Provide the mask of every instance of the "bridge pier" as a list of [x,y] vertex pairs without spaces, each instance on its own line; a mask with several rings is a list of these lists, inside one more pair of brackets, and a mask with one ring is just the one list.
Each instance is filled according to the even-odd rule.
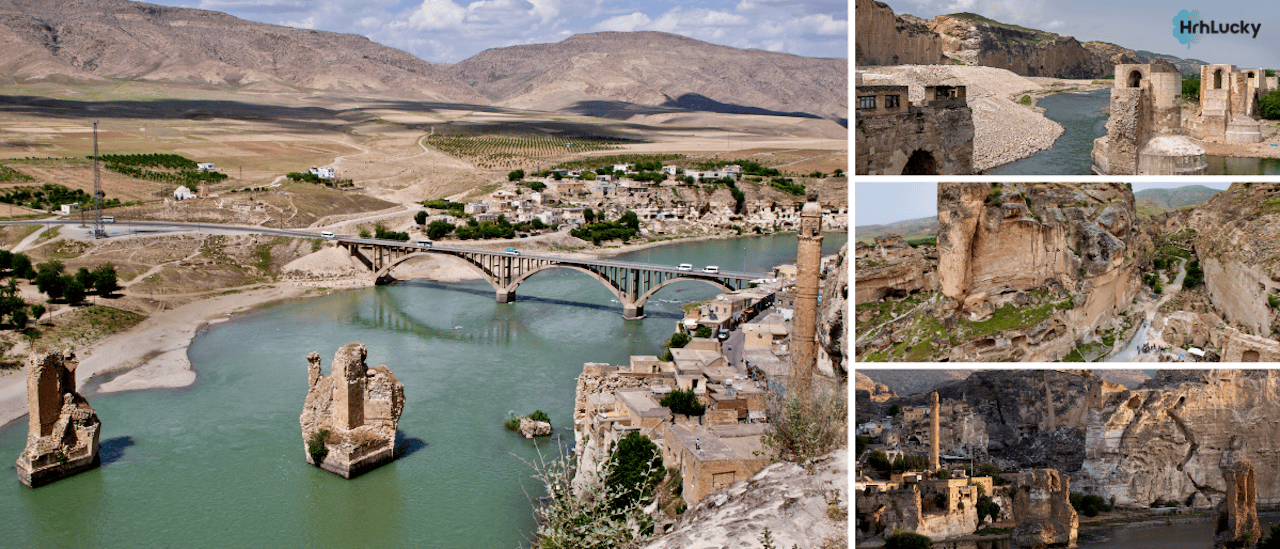
[[624,309],[623,316],[624,320],[636,320],[643,319],[645,316],[643,306],[644,305],[624,304]]
[[498,290],[496,293],[496,299],[497,303],[511,303],[515,301],[516,295],[515,290]]

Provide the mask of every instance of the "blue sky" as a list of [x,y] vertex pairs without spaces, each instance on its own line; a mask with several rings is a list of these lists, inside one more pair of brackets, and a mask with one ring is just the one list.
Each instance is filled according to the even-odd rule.
[[[1275,47],[1280,40],[1280,12],[1273,3],[1257,1],[1205,2],[1169,2],[1146,0],[1117,2],[1110,0],[884,0],[897,13],[907,13],[928,19],[941,14],[972,12],[1000,21],[1074,37],[1082,42],[1096,40],[1114,43],[1135,50],[1147,50],[1174,56],[1255,68],[1280,68],[1280,51]],[[1262,23],[1257,37],[1234,35],[1200,35],[1200,41],[1189,45],[1180,42],[1173,34],[1173,20],[1181,10],[1198,11],[1203,22],[1230,23]]]
[[[855,186],[855,225],[859,226],[891,223],[899,221],[929,217],[936,215],[937,183],[880,183],[858,182]],[[1134,192],[1152,188],[1169,188],[1190,185],[1201,185],[1212,188],[1227,189],[1231,183],[1132,183]]]
[[558,42],[576,33],[646,30],[670,32],[708,42],[742,48],[755,48],[813,57],[848,58],[849,3],[844,0],[662,0],[649,2],[628,0],[302,0],[148,0],[155,4],[215,10],[253,21],[301,28],[358,34],[385,45],[404,50],[430,62],[456,63],[489,48],[526,44]]

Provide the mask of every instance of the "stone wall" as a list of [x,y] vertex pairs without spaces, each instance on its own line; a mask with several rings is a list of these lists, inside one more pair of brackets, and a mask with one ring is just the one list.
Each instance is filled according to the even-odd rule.
[[1039,469],[1022,472],[1015,488],[1014,515],[1018,524],[1014,531],[1011,539],[1016,546],[1026,549],[1040,549],[1048,547],[1075,547],[1078,535],[1078,517],[1069,500],[1070,491],[1068,478],[1053,469]]
[[910,106],[907,113],[867,116],[860,112],[856,112],[855,133],[855,173],[859,175],[899,175],[915,166],[923,166],[924,174],[968,175],[973,173],[972,165],[974,128],[971,109],[966,106]]
[[1280,362],[1280,342],[1243,333],[1233,328],[1227,328],[1222,338],[1223,353],[1222,362]]

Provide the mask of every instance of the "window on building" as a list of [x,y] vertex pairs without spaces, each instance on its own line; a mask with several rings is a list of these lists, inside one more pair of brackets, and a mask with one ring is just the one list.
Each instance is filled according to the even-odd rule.
[[858,109],[874,109],[876,106],[876,100],[875,96],[859,96],[858,101]]
[[892,109],[900,107],[900,95],[886,95],[885,98],[885,109]]

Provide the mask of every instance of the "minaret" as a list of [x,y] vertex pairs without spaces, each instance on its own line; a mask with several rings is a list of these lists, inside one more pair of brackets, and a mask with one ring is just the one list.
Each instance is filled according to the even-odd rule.
[[792,377],[800,380],[807,380],[815,367],[817,358],[816,328],[822,236],[821,231],[821,207],[817,200],[816,193],[811,192],[801,212],[798,237],[797,275],[795,287],[795,312],[792,337],[793,354]]
[[930,431],[930,471],[936,471],[940,469],[939,449],[940,427],[940,410],[939,397],[936,390],[930,393],[931,408]]

